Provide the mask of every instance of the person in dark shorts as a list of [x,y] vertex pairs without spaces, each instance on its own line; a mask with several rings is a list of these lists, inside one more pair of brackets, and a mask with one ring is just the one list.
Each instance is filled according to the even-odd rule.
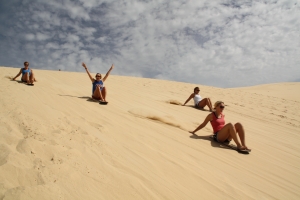
[[245,137],[245,132],[243,127],[241,123],[237,123],[233,125],[232,123],[227,123],[225,126],[225,121],[223,111],[225,107],[224,103],[221,101],[217,101],[214,105],[214,107],[215,111],[209,114],[206,118],[203,123],[198,126],[194,131],[190,131],[190,133],[194,134],[198,131],[206,126],[208,122],[210,122],[212,126],[213,130],[213,137],[215,141],[220,142],[229,142],[233,139],[237,146],[237,149],[241,151],[252,151],[246,146]]
[[107,90],[104,84],[105,81],[114,67],[113,63],[112,65],[102,80],[102,75],[99,73],[96,74],[95,78],[93,78],[88,70],[86,65],[84,64],[86,63],[82,63],[82,65],[85,69],[89,77],[92,82],[93,87],[92,90],[92,97],[94,100],[98,100],[102,102],[107,103],[106,98]]
[[21,81],[28,84],[29,85],[35,85],[33,84],[36,80],[32,69],[29,68],[29,62],[25,61],[24,64],[24,68],[21,68],[20,71],[12,80],[16,80],[16,78],[20,76],[22,73]]
[[210,98],[204,98],[203,100],[199,93],[200,91],[199,87],[195,87],[194,90],[194,91],[188,98],[183,105],[183,106],[187,103],[193,98],[194,100],[194,104],[195,108],[203,109],[206,106],[208,106],[211,112],[212,110],[212,106]]

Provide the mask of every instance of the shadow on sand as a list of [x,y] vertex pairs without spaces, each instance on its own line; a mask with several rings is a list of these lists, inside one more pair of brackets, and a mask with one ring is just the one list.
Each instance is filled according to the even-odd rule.
[[[169,100],[171,101],[166,101],[166,103],[179,106],[183,106],[182,105],[179,101],[175,100]],[[198,108],[192,105],[185,105],[186,107],[190,107],[198,110],[210,112],[210,110],[207,110],[202,108]]]
[[86,101],[99,103],[99,101],[98,100],[94,100],[92,97],[86,96],[81,96],[81,97],[70,95],[64,95],[58,94],[59,96],[74,97],[75,98],[86,99]]
[[210,110],[207,110],[203,108],[198,108],[192,105],[186,105],[186,107],[190,107],[195,109],[203,111],[210,112]]
[[221,148],[223,149],[234,150],[230,148],[223,145],[222,144],[215,141],[211,138],[211,135],[201,136],[199,136],[195,134],[196,135],[191,135],[190,138],[195,139],[199,139],[206,140],[211,142],[211,146],[217,148]]
[[224,143],[220,143],[215,141],[211,138],[211,135],[203,136],[199,136],[195,134],[196,135],[191,135],[190,138],[194,139],[198,139],[207,140],[211,142],[211,146],[213,147],[225,149],[230,150],[236,151],[241,154],[245,154],[246,155],[250,153],[247,151],[237,151],[237,149],[232,147],[228,147],[231,146],[230,144],[228,145]]

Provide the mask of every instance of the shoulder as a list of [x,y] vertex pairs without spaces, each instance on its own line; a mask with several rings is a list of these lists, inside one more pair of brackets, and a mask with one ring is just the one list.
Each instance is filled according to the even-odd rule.
[[213,114],[214,116],[213,111],[212,113],[208,114],[206,118],[210,121],[213,119]]

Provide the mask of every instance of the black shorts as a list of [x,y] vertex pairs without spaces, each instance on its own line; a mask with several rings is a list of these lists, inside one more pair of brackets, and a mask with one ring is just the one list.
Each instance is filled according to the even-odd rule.
[[[217,131],[215,134],[214,132],[213,139],[217,142],[219,142],[221,141],[218,141],[217,137],[218,133]],[[231,140],[226,139],[223,143],[230,143]]]

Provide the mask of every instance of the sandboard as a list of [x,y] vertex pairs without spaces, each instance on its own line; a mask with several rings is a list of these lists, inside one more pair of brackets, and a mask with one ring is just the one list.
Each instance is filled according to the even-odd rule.
[[99,104],[103,105],[107,105],[109,103],[107,102],[99,101]]
[[34,86],[33,82],[32,84],[25,84],[28,86]]
[[250,150],[239,150],[236,145],[224,142],[218,142],[214,140],[213,135],[211,135],[210,138],[214,141],[221,144],[222,145],[234,150],[240,153],[244,154],[248,154],[252,151]]

